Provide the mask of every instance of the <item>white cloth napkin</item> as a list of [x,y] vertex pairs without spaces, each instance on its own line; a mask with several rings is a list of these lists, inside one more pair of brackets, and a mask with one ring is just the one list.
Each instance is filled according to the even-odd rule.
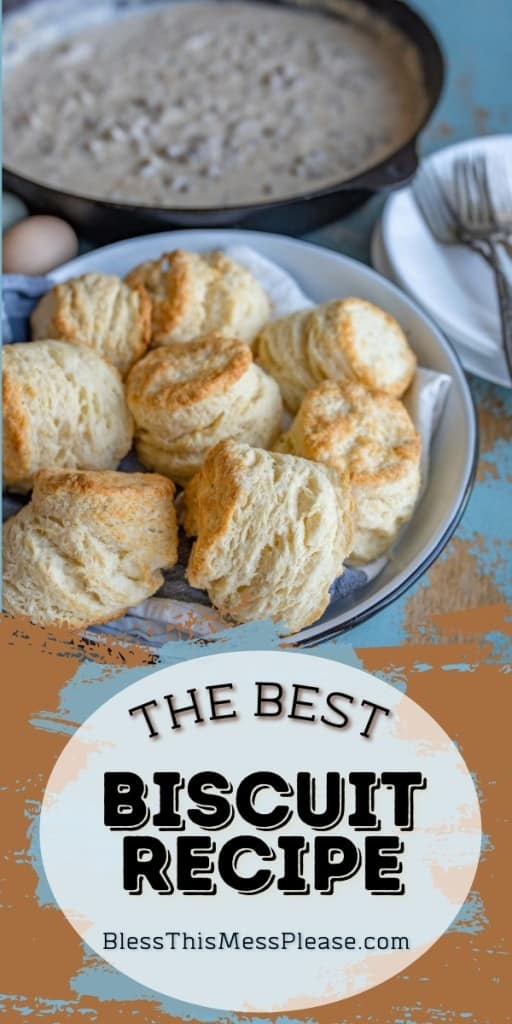
[[250,271],[263,288],[270,300],[272,311],[272,319],[288,315],[302,309],[314,306],[314,302],[306,296],[294,279],[284,270],[276,264],[249,247],[243,246],[230,246],[225,249],[225,254],[235,262],[240,264]]

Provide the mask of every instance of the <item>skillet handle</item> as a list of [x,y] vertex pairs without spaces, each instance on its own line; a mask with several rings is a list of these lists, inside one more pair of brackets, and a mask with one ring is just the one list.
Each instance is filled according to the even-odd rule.
[[349,183],[351,188],[362,188],[377,192],[394,189],[404,186],[413,178],[418,166],[418,156],[416,146],[416,140],[403,147],[400,151],[379,167],[362,174]]

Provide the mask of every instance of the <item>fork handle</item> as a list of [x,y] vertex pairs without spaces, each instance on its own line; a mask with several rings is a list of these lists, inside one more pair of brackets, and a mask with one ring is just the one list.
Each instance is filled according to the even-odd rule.
[[512,382],[512,255],[506,245],[500,240],[491,238],[487,242],[487,258],[494,271],[499,303],[504,353],[508,368],[509,376]]

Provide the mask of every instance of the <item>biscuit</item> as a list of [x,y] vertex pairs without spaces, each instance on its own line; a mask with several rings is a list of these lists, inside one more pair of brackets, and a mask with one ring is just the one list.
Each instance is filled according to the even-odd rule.
[[125,400],[121,379],[117,370],[88,347],[55,340],[5,345],[3,352],[3,440],[4,484],[9,489],[24,493],[31,489],[35,473],[42,468],[114,469],[130,449],[132,443],[133,421]]
[[282,402],[278,385],[259,367],[254,364],[250,348],[241,342],[215,332],[187,344],[175,343],[153,350],[131,370],[126,385],[126,397],[136,423],[135,441],[138,457],[143,464],[170,477],[180,484],[185,484],[200,467],[208,451],[220,440],[231,438],[264,448],[271,446],[279,431],[282,411]]
[[219,443],[208,455],[201,469],[185,489],[185,527],[188,534],[195,537],[186,576],[192,586],[206,590],[213,604],[222,614],[239,623],[268,618],[285,625],[288,631],[294,632],[317,620],[328,606],[330,585],[343,571],[343,561],[352,546],[353,503],[350,489],[331,468],[289,455],[275,454],[229,440]]
[[156,475],[136,473],[41,470],[36,476],[31,502],[5,523],[3,532],[4,610],[12,614],[28,616],[33,622],[45,625],[67,625],[73,628],[82,628],[120,616],[130,607],[153,594],[163,583],[161,569],[172,567],[177,561],[177,531],[172,482]]
[[358,382],[348,381],[326,381],[307,394],[290,429],[277,443],[276,449],[316,461],[333,468],[343,481],[349,474],[355,503],[354,538],[350,559],[356,562],[367,562],[381,555],[394,541],[400,528],[412,515],[420,489],[420,460],[421,442],[407,411],[401,401],[383,393],[371,392]]
[[73,278],[56,285],[42,297],[31,316],[32,339],[54,338],[76,344],[88,345],[116,367],[124,377],[133,364],[144,355],[149,346],[151,335],[151,301],[145,289],[139,285],[129,286],[116,276],[99,273],[88,273],[80,277]]
[[270,317],[270,304],[265,292],[250,272],[220,252],[198,253],[177,250],[163,255],[160,259],[146,262],[135,268],[126,276],[126,282],[132,286],[141,286],[146,289],[152,299],[152,343],[154,347],[175,342],[186,342],[214,330],[236,337],[250,344]]
[[267,324],[256,340],[254,348],[257,361],[280,385],[285,403],[291,412],[296,412],[307,391],[326,379],[355,378],[372,390],[378,390],[400,397],[411,383],[416,367],[416,359],[400,326],[391,316],[372,304],[361,299],[349,298],[327,302],[314,308],[300,311]]

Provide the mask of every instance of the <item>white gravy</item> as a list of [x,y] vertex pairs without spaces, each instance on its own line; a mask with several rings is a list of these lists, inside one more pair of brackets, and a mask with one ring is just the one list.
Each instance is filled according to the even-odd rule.
[[148,205],[214,207],[289,197],[331,185],[371,166],[398,148],[418,128],[426,103],[416,52],[404,37],[375,15],[361,24],[346,18],[257,3],[180,2],[86,29],[21,61],[7,76],[4,93],[4,158],[8,167],[41,182],[76,193]]

